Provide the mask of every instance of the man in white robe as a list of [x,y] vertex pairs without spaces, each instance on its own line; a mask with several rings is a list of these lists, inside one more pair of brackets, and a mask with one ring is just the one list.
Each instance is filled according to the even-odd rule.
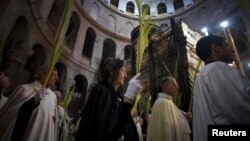
[[54,93],[50,88],[50,87],[54,86],[58,78],[56,70],[53,70],[50,76],[47,84],[45,88],[43,88],[44,79],[45,79],[46,68],[40,70],[40,80],[29,84],[20,85],[16,90],[12,93],[7,102],[4,106],[0,111],[0,141],[18,140],[29,141],[56,141],[57,139],[56,108],[56,97]]
[[196,52],[199,57],[206,63],[205,67],[200,71],[199,75],[196,79],[194,87],[193,110],[193,141],[208,141],[208,125],[250,124],[250,81],[243,76],[237,69],[228,65],[230,63],[233,61],[232,56],[232,52],[226,42],[224,38],[217,36],[212,35],[201,38],[197,43],[196,48]]
[[189,135],[191,132],[188,121],[186,117],[189,115],[184,115],[176,106],[173,101],[172,98],[177,92],[178,91],[178,87],[176,82],[174,78],[170,77],[164,77],[161,81],[161,83],[162,93],[159,93],[157,99],[154,104],[152,109],[152,113],[151,117],[149,121],[149,125],[147,135],[147,141],[190,141],[190,137]]

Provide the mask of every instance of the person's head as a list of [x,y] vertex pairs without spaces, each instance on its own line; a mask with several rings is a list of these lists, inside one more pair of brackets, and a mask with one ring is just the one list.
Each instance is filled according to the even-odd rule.
[[62,96],[60,91],[54,91],[55,94],[57,99],[57,105],[61,105],[62,100]]
[[229,46],[225,39],[219,36],[215,35],[210,35],[202,38],[197,42],[196,47],[196,53],[200,59],[204,61],[206,63],[212,61],[221,61],[227,63],[232,63],[233,59],[233,56],[232,51]]
[[173,77],[167,76],[162,78],[160,83],[161,87],[162,93],[164,93],[168,95],[173,96],[176,94],[177,94],[178,90],[178,85],[176,81]]
[[102,61],[99,67],[98,81],[101,82],[105,82],[109,83],[114,86],[115,89],[124,85],[125,80],[127,76],[125,65],[125,61],[118,58],[106,58],[106,59]]
[[[55,86],[56,81],[59,80],[57,69],[54,67],[50,75],[47,83],[46,88]],[[46,74],[48,67],[49,66],[44,66],[40,67],[38,74],[39,72],[39,80],[43,85],[45,82]]]

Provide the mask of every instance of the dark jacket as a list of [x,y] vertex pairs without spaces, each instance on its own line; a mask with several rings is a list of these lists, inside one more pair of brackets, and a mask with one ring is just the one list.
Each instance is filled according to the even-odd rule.
[[130,114],[130,110],[132,106],[131,104],[123,102],[119,97],[119,94],[114,90],[113,86],[107,83],[100,84],[96,84],[90,93],[88,100],[84,109],[79,127],[75,137],[75,141],[117,141],[123,134],[126,141],[138,141],[138,135],[136,129],[136,127]]

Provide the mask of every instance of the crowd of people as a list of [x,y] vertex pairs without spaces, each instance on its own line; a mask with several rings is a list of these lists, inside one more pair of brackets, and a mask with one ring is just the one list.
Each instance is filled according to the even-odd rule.
[[[97,79],[97,83],[91,88],[87,102],[84,107],[80,120],[76,121],[68,116],[62,101],[62,95],[60,91],[55,91],[51,90],[58,80],[58,76],[56,68],[54,68],[45,86],[45,79],[47,67],[41,67],[39,71],[39,79],[29,84],[23,84],[17,87],[7,99],[4,95],[4,89],[11,83],[2,71],[0,74],[0,90],[1,94],[0,107],[0,141],[66,141],[70,140],[75,141],[191,141],[206,141],[208,136],[208,125],[235,124],[250,124],[250,81],[239,72],[236,68],[229,65],[233,60],[233,56],[232,51],[223,37],[213,35],[209,35],[200,39],[197,43],[196,48],[197,56],[206,64],[200,72],[195,82],[194,88],[193,109],[193,113],[180,110],[177,105],[173,102],[172,97],[178,93],[179,88],[177,82],[174,77],[170,76],[163,77],[160,82],[161,90],[158,94],[158,99],[153,103],[152,112],[150,116],[144,113],[140,113],[137,111],[131,111],[136,93],[141,89],[140,73],[137,74],[128,81],[128,87],[124,89],[127,77],[127,74],[124,61],[117,58],[107,58],[100,63]],[[192,120],[193,128],[189,128]]]

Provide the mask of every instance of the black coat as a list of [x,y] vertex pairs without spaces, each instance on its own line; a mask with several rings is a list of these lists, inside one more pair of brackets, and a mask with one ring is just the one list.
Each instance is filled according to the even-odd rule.
[[131,104],[121,101],[118,93],[114,90],[113,86],[107,83],[101,84],[96,84],[90,93],[89,97],[83,112],[81,121],[77,132],[75,137],[75,141],[117,141],[123,134],[126,141],[138,141],[138,135],[136,129],[136,127],[130,114],[130,110],[132,106]]

